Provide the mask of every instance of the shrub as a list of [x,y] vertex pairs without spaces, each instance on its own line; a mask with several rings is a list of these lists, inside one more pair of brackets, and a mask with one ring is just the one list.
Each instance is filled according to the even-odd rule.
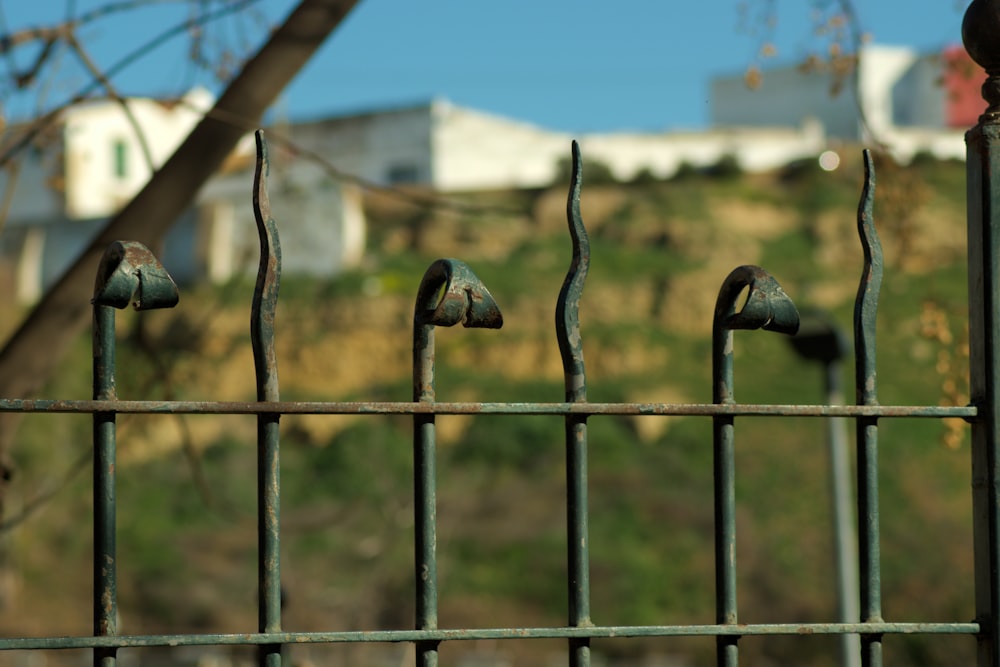
[[716,163],[708,167],[705,171],[706,175],[718,179],[726,179],[735,178],[743,175],[744,171],[737,157],[731,154],[725,154]]
[[[584,182],[591,185],[608,184],[619,183],[609,167],[602,161],[583,159],[583,170]],[[557,162],[554,186],[562,186],[570,182],[572,171],[572,162],[570,158],[562,158]]]

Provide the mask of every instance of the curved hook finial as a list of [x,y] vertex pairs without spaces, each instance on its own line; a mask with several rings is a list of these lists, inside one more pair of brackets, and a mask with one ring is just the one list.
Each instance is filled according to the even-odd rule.
[[256,369],[258,401],[278,401],[278,381],[274,339],[274,325],[281,270],[281,252],[276,223],[272,217],[267,190],[267,176],[269,169],[267,146],[261,129],[255,132],[257,152],[253,192],[253,208],[260,241],[260,259],[251,313],[251,338]]
[[146,310],[173,307],[179,300],[178,288],[169,274],[148,248],[141,243],[132,241],[114,241],[104,252],[98,270],[92,303],[122,309],[131,303],[136,310]]
[[586,381],[579,318],[579,304],[590,263],[590,249],[589,240],[580,211],[580,200],[582,181],[582,161],[578,142],[572,141],[572,168],[571,181],[567,204],[567,216],[573,247],[572,261],[558,298],[556,313],[556,332],[566,380],[566,397],[569,402],[585,401]]
[[[733,270],[725,280],[719,294],[716,304],[715,316],[716,326],[722,329],[760,329],[793,335],[797,332],[799,325],[799,314],[793,302],[783,290],[777,280],[761,267],[749,265],[744,265]],[[749,289],[745,302],[740,310],[736,311],[736,300],[745,287]]]
[[415,310],[415,321],[420,325],[452,326],[461,322],[466,328],[501,328],[503,323],[502,313],[489,291],[466,263],[454,259],[438,259],[427,269],[419,286]]

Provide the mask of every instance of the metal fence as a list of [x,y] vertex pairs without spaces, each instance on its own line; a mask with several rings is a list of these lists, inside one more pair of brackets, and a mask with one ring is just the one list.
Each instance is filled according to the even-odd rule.
[[[173,307],[178,298],[174,282],[144,246],[128,242],[115,243],[104,253],[94,293],[94,400],[0,400],[0,411],[85,413],[93,415],[94,463],[93,636],[81,637],[1,638],[0,650],[85,648],[93,650],[95,663],[114,667],[119,649],[187,645],[256,645],[261,665],[280,665],[285,645],[319,643],[413,643],[419,666],[437,665],[440,644],[480,639],[560,638],[567,641],[570,666],[590,665],[592,640],[603,638],[702,636],[715,638],[719,665],[737,665],[740,638],[765,635],[815,635],[860,636],[858,652],[864,665],[881,666],[883,636],[908,633],[967,635],[978,644],[978,665],[1000,665],[1000,544],[997,457],[1000,363],[997,357],[1000,316],[1000,57],[993,38],[1000,26],[997,12],[977,0],[966,15],[968,50],[992,75],[983,90],[989,109],[968,136],[968,222],[971,404],[965,407],[879,405],[875,367],[875,323],[883,269],[882,253],[873,218],[875,175],[871,155],[865,154],[865,179],[857,222],[864,261],[855,307],[854,332],[856,399],[854,406],[737,404],[733,392],[733,337],[736,330],[760,329],[790,334],[800,326],[796,308],[774,278],[758,266],[739,266],[724,281],[715,307],[712,348],[713,404],[589,403],[578,310],[590,259],[588,239],[580,214],[581,160],[575,143],[567,211],[573,258],[556,306],[556,330],[565,376],[565,401],[557,403],[457,403],[435,401],[434,329],[439,326],[500,328],[503,318],[491,295],[465,263],[449,259],[432,263],[419,287],[413,321],[413,402],[282,402],[279,397],[273,330],[280,269],[278,234],[266,197],[266,148],[259,132],[254,208],[260,235],[261,257],[253,304],[251,334],[257,380],[257,403],[118,400],[115,391],[115,311],[132,303],[138,309]],[[247,634],[125,635],[118,634],[116,526],[116,415],[127,414],[256,414],[258,426],[258,629]],[[289,632],[282,628],[280,548],[279,418],[291,414],[410,415],[413,419],[416,627],[409,630]],[[439,415],[553,415],[565,420],[568,620],[560,627],[439,628],[438,621],[435,418]],[[712,625],[599,626],[591,621],[588,516],[588,418],[597,415],[689,415],[710,418],[713,424],[716,619]],[[743,624],[738,616],[734,446],[736,418],[763,415],[854,419],[857,439],[857,514],[859,527],[860,615],[850,623]],[[882,611],[878,463],[879,421],[898,418],[960,418],[972,423],[972,490],[976,610],[975,620],[931,623],[884,620]]]

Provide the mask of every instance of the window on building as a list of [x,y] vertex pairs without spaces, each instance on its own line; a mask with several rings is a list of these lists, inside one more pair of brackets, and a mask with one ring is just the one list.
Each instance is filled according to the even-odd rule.
[[116,178],[121,179],[126,178],[128,172],[127,153],[127,145],[125,141],[121,139],[115,139],[112,144],[113,158],[113,173]]
[[403,163],[389,165],[386,174],[386,181],[390,184],[400,184],[415,183],[419,182],[420,173],[419,169],[416,165]]

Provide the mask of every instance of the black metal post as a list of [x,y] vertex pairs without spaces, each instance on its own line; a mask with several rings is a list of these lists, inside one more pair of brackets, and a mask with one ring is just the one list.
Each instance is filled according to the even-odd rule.
[[967,178],[970,362],[970,394],[978,414],[972,425],[973,520],[976,605],[976,619],[980,626],[978,641],[978,667],[997,667],[1000,663],[1000,511],[1000,480],[997,449],[1000,408],[1000,397],[997,390],[1000,374],[997,345],[1000,334],[1000,248],[1000,94],[1000,3],[996,0],[974,0],[967,10],[962,27],[963,40],[970,55],[989,74],[981,92],[989,106],[977,125],[967,133]]

